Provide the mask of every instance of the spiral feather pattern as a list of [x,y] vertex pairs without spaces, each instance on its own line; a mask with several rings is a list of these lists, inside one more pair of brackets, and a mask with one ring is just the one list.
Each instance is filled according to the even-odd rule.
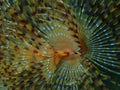
[[119,90],[120,86],[120,0],[1,0],[0,3],[0,86],[0,90],[114,90]]

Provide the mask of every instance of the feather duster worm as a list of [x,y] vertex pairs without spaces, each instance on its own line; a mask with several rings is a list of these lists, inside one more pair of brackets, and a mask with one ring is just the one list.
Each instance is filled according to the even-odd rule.
[[119,90],[120,86],[120,40],[120,1],[118,0],[115,1],[111,0],[50,0],[1,0],[0,3],[0,77],[1,83],[0,89],[5,90],[67,90]]

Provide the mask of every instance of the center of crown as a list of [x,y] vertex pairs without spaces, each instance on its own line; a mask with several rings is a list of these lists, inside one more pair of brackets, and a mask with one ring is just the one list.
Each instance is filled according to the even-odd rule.
[[59,64],[60,61],[64,59],[64,60],[72,62],[73,60],[74,62],[74,58],[75,60],[78,56],[78,54],[76,54],[73,48],[72,43],[68,42],[64,42],[64,40],[58,43],[56,43],[56,46],[54,48],[54,55],[55,59],[54,59],[56,64]]

